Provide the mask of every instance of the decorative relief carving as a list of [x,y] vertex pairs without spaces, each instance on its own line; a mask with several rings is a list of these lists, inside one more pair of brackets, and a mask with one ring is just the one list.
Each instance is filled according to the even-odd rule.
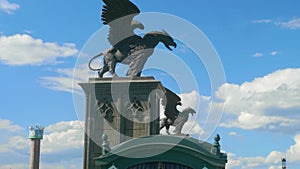
[[99,110],[103,116],[108,122],[112,123],[114,120],[115,115],[114,114],[114,109],[111,102],[110,103],[107,99],[103,99],[103,101],[101,101],[97,100],[97,104],[98,108],[97,110]]
[[149,122],[150,118],[150,109],[151,105],[149,99],[147,102],[147,100],[135,97],[132,97],[129,102],[127,102],[125,106],[127,107],[127,118],[132,121],[141,122],[146,123],[144,122]]
[[142,101],[137,100],[137,99],[135,96],[130,102],[128,107],[127,109],[131,114],[134,119],[138,119],[137,120],[142,122],[143,121],[145,116],[144,114],[145,110],[141,102]]

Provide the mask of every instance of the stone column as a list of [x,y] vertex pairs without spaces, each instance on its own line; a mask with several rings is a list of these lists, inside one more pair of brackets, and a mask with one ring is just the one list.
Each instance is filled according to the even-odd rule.
[[31,141],[30,156],[30,169],[39,169],[40,152],[40,140],[36,139],[32,139]]

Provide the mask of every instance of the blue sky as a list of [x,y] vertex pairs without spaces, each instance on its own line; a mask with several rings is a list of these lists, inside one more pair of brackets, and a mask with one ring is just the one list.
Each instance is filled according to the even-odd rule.
[[[180,93],[186,100],[186,104],[193,104],[189,97],[194,96],[200,100],[201,111],[206,109],[212,101],[212,97],[219,99],[225,98],[219,106],[225,105],[223,117],[213,135],[218,132],[221,136],[222,149],[228,153],[230,158],[228,168],[263,168],[274,169],[280,167],[280,157],[287,156],[288,168],[298,169],[300,165],[300,64],[300,15],[299,11],[300,2],[295,0],[279,1],[265,0],[229,1],[207,1],[201,0],[179,1],[163,0],[142,1],[132,0],[144,12],[155,12],[172,14],[186,20],[194,25],[204,33],[213,45],[217,52],[223,66],[226,77],[226,83],[220,85],[213,92],[210,86],[209,77],[203,65],[187,60],[186,63],[196,75],[200,90],[195,93],[193,88]],[[28,168],[29,156],[29,149],[27,135],[27,129],[29,125],[37,123],[46,126],[46,135],[43,141],[41,165],[45,168],[82,168],[82,131],[75,110],[71,90],[72,72],[80,52],[93,34],[103,27],[99,14],[103,2],[99,0],[77,1],[42,1],[0,0],[0,75],[1,79],[0,116],[0,133],[4,136],[0,140],[0,168]],[[183,58],[196,55],[191,51],[181,46],[173,51]],[[163,78],[155,74],[165,84],[177,89],[171,77]],[[199,125],[194,134],[204,126]],[[164,23],[159,23],[163,29]],[[190,33],[183,29],[183,33]],[[151,75],[151,71],[144,74]],[[179,29],[184,26],[177,25]],[[226,95],[221,91],[226,90]],[[59,141],[53,141],[54,137]],[[12,159],[8,156],[17,157]],[[88,77],[87,73],[83,79]]]

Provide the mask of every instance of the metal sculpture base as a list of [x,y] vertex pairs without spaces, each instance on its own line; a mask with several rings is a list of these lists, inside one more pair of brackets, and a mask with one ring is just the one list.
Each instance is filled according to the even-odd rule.
[[159,115],[160,99],[162,96],[164,89],[159,81],[156,80],[152,77],[138,77],[133,79],[127,78],[90,78],[87,83],[79,83],[85,92],[86,96],[86,108],[85,127],[84,150],[84,169],[92,169],[96,168],[94,158],[98,157],[102,154],[102,150],[101,146],[102,142],[102,135],[105,134],[109,137],[108,143],[112,146],[117,145],[129,139],[139,137],[159,134]]

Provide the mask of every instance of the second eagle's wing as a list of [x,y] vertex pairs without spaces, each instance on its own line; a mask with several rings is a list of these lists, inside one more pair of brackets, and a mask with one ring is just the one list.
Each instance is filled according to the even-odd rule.
[[169,89],[165,88],[165,97],[162,101],[162,104],[165,108],[165,112],[164,112],[166,117],[172,120],[175,120],[177,117],[179,113],[179,111],[177,109],[177,105],[181,105],[181,98]]
[[101,19],[105,25],[109,25],[110,27],[108,38],[108,40],[113,46],[124,39],[134,35],[134,29],[137,28],[143,29],[143,25],[139,22],[132,19],[141,12],[140,11],[137,6],[128,0],[103,0],[104,3],[102,11]]

